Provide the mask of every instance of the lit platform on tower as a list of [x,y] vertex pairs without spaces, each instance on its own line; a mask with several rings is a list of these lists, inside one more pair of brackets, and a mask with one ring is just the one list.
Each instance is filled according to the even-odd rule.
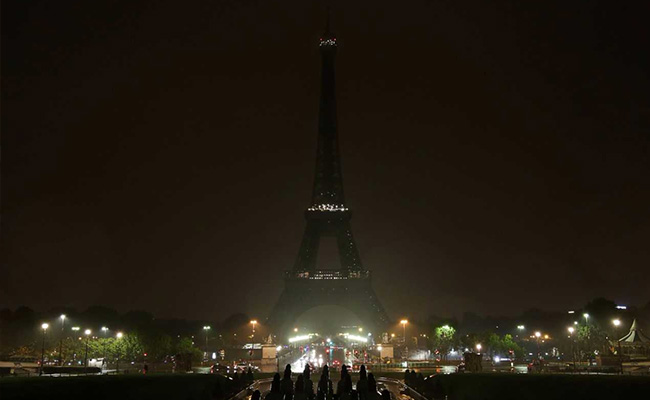
[[285,271],[285,280],[337,280],[360,279],[370,279],[371,275],[370,271],[366,270],[361,271],[334,269],[329,270],[319,269],[321,270],[303,271],[293,271],[291,270]]

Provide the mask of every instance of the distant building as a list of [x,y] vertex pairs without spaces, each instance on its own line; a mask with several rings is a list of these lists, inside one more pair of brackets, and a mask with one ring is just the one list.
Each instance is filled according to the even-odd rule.
[[622,354],[625,355],[630,356],[630,358],[648,358],[650,355],[650,338],[644,334],[637,324],[637,320],[635,319],[632,324],[629,333],[620,339],[618,341]]

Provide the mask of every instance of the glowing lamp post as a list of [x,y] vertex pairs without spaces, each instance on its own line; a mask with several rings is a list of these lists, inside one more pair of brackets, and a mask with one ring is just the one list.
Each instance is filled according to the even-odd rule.
[[62,366],[63,360],[62,345],[64,334],[64,330],[66,315],[61,313],[60,317],[61,323],[62,324],[61,329],[61,333],[59,351],[59,366]]
[[400,325],[401,323],[403,327],[403,333],[404,343],[406,343],[406,325],[408,324],[408,320],[407,319],[403,319],[400,321]]
[[88,352],[89,338],[91,333],[91,329],[87,329],[83,332],[86,336],[85,356],[84,357],[84,373],[88,372],[87,371],[87,360]]
[[257,320],[251,320],[250,323],[252,325],[252,329],[251,342],[254,343],[255,327],[256,329]]
[[537,343],[537,354],[538,360],[540,357],[540,351],[539,340],[541,336],[541,332],[537,331],[536,331],[534,335],[535,335]]
[[479,342],[477,345],[476,343],[476,348],[478,353],[480,353],[482,348],[482,346]]
[[210,326],[204,326],[203,328],[205,335],[205,355],[206,359],[208,356],[207,356],[209,351],[208,350],[208,333],[211,328]]
[[107,333],[109,329],[108,327],[102,326],[101,329],[104,335],[104,359],[103,364],[106,363],[107,351],[106,347],[107,343]]
[[587,326],[588,324],[588,323],[590,315],[588,313],[584,313],[583,316],[585,319]]
[[117,332],[116,337],[117,342],[116,345],[116,374],[119,374],[119,360],[121,356],[121,343],[120,343],[123,336],[123,332]]
[[[623,374],[623,367],[622,352],[621,343],[620,339],[617,339],[618,352],[619,358],[620,370],[620,374]],[[614,319],[612,322],[615,327],[616,328],[617,328],[621,325],[621,321],[618,319]]]
[[576,371],[576,367],[575,352],[574,346],[575,340],[573,340],[573,335],[575,331],[575,329],[573,326],[569,326],[567,329],[572,340],[571,343],[571,349],[573,362],[574,368],[574,372]]
[[48,327],[49,329],[49,324],[44,322],[41,326],[43,332],[42,339],[42,345],[41,360],[39,372],[39,376],[43,374],[44,356],[44,347],[46,334]]

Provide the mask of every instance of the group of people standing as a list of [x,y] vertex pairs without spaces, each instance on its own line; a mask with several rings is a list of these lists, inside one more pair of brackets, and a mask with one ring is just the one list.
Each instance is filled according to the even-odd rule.
[[[295,384],[292,380],[291,366],[287,363],[282,380],[277,372],[274,376],[270,391],[263,400],[390,400],[390,393],[384,389],[380,394],[377,390],[377,384],[372,373],[367,373],[364,365],[360,366],[359,378],[354,389],[351,376],[346,366],[342,367],[341,374],[336,386],[336,393],[334,392],[332,380],[330,378],[329,369],[327,365],[323,367],[321,375],[315,390],[311,377],[311,367],[307,364],[302,374],[298,375]],[[261,400],[261,392],[257,389],[250,400]]]

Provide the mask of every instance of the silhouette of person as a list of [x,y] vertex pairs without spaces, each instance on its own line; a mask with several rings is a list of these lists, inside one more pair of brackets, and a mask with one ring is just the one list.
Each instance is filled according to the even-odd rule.
[[271,389],[269,393],[265,396],[265,400],[282,400],[283,396],[280,390],[280,377],[279,373],[275,373],[271,385]]
[[410,374],[409,375],[409,386],[413,387],[417,386],[417,375],[415,371],[416,370],[411,370]]
[[343,373],[339,382],[337,393],[339,400],[351,400],[352,388],[352,382],[350,374],[346,371],[344,375]]
[[292,381],[291,376],[292,373],[290,364],[287,364],[285,369],[283,378],[282,378],[280,386],[280,390],[283,395],[284,396],[289,395],[293,396],[293,386],[294,386]]
[[342,394],[346,391],[344,386],[346,383],[346,376],[348,376],[347,366],[346,365],[342,365],[340,376],[340,378],[337,384],[337,389],[336,393],[339,398],[341,398]]
[[303,374],[304,386],[304,391],[305,395],[309,400],[313,400],[314,396],[314,387],[313,383],[311,379],[311,369],[309,364],[306,364],[305,367]]
[[300,374],[297,378],[295,385],[294,394],[294,400],[307,400],[307,397],[304,390],[305,386],[303,374]]
[[359,375],[359,379],[356,387],[356,391],[360,400],[364,400],[367,399],[368,391],[368,384],[367,373],[365,365],[361,365]]
[[324,400],[328,398],[328,394],[329,384],[328,386],[329,376],[328,378],[329,373],[327,365],[323,369],[321,375],[317,388],[317,392],[316,396],[317,400]]
[[251,398],[251,400],[260,400],[261,396],[261,392],[259,390],[255,390],[252,395]]
[[377,384],[373,374],[369,372],[367,382],[368,380],[368,390],[367,399],[370,400],[378,400]]
[[390,392],[386,389],[383,389],[381,393],[381,399],[384,400],[391,400]]

